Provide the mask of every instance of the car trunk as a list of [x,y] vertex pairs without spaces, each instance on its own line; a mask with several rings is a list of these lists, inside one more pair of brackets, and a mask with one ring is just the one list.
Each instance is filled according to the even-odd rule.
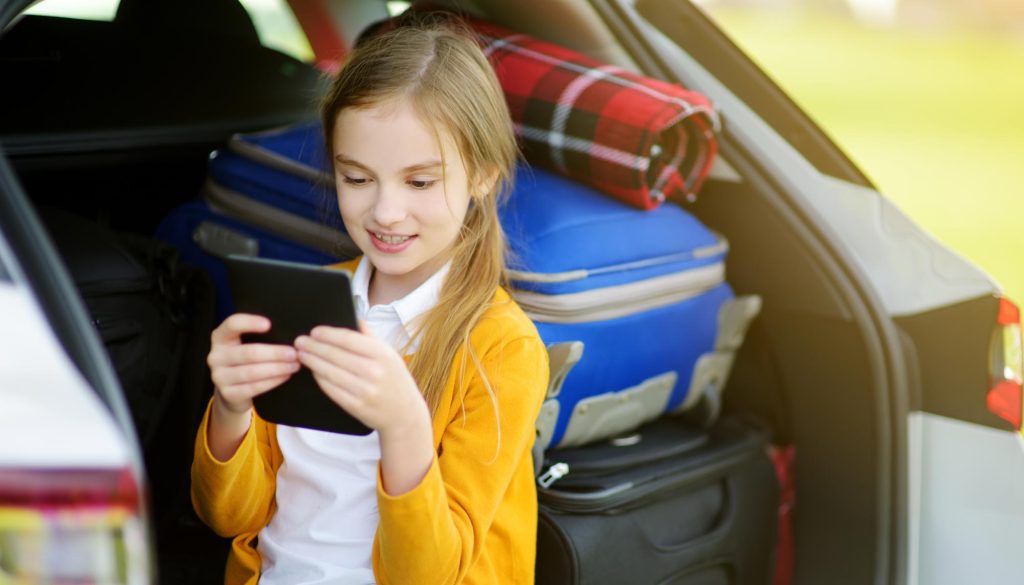
[[[233,132],[261,129],[313,117],[313,97],[323,84],[315,69],[257,45],[253,36],[238,34],[226,39],[203,32],[250,26],[227,21],[185,34],[164,24],[143,35],[138,27],[157,26],[148,16],[126,13],[113,23],[87,23],[47,17],[25,17],[0,39],[0,73],[8,90],[0,94],[0,143],[16,169],[23,187],[36,204],[69,209],[117,230],[148,234],[171,208],[198,195],[211,150],[223,146]],[[800,583],[869,583],[888,572],[892,543],[899,540],[891,506],[899,491],[892,481],[891,370],[874,314],[855,278],[807,218],[787,205],[785,193],[730,135],[727,124],[721,151],[737,175],[714,174],[689,210],[731,242],[726,275],[737,292],[762,295],[765,304],[740,353],[725,393],[727,411],[753,415],[771,422],[775,444],[796,446],[796,573]],[[624,50],[607,44],[617,34],[631,46],[623,30],[609,30],[599,18],[612,12],[566,9],[563,17],[528,18],[549,9],[535,1],[536,12],[481,2],[482,11],[496,21],[609,60],[629,58]],[[651,63],[640,51],[627,66]],[[231,11],[216,14],[225,19],[238,17]],[[208,38],[207,44],[183,41]]]

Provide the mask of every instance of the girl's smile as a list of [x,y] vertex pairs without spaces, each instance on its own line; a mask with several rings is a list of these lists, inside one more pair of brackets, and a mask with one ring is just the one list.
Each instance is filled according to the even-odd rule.
[[378,250],[384,253],[398,253],[404,251],[413,241],[416,236],[400,235],[394,235],[370,231],[369,233],[373,236],[371,241]]

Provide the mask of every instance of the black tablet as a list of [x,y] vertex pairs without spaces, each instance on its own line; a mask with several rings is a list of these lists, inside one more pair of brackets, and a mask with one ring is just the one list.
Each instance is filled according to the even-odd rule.
[[[271,330],[264,334],[245,334],[242,341],[275,344],[292,345],[296,337],[307,334],[318,325],[358,329],[351,289],[350,274],[346,271],[305,264],[233,255],[225,259],[235,311],[265,316],[271,320]],[[256,411],[264,420],[278,424],[347,434],[364,435],[372,431],[336,404],[320,389],[308,368],[303,367],[282,385],[253,399]]]

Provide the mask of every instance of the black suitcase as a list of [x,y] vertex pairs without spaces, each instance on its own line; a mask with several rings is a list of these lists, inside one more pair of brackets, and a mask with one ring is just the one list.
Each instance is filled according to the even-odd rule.
[[779,489],[772,463],[767,453],[767,432],[756,423],[726,416],[709,430],[695,429],[669,416],[642,427],[636,433],[591,446],[548,451],[538,487],[540,506],[536,584],[541,585],[647,585],[740,585],[770,583],[773,573]]

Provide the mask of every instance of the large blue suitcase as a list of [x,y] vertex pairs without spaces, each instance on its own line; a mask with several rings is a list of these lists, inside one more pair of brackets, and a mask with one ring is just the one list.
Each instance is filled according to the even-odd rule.
[[758,302],[752,298],[736,299],[725,279],[726,241],[673,202],[649,211],[635,209],[562,177],[536,169],[518,173],[516,186],[501,217],[513,251],[512,274],[515,298],[533,320],[546,344],[582,341],[583,356],[565,377],[555,399],[547,403],[542,418],[542,445],[578,446],[628,431],[667,412],[689,411],[702,399],[717,399],[732,363],[732,355]]
[[[649,211],[635,209],[561,176],[524,166],[518,170],[514,189],[501,212],[503,226],[509,236],[514,297],[535,322],[543,340],[553,347],[554,383],[539,422],[539,447],[580,445],[625,432],[668,412],[681,412],[718,397],[748,321],[757,310],[756,299],[735,299],[723,276],[727,243],[680,207],[670,203]],[[232,311],[222,258],[230,253],[323,264],[359,254],[341,225],[318,124],[311,124],[234,137],[227,148],[213,153],[202,199],[182,206],[165,218],[155,235],[180,247],[184,259],[208,270],[218,290],[218,312],[222,318]]]

